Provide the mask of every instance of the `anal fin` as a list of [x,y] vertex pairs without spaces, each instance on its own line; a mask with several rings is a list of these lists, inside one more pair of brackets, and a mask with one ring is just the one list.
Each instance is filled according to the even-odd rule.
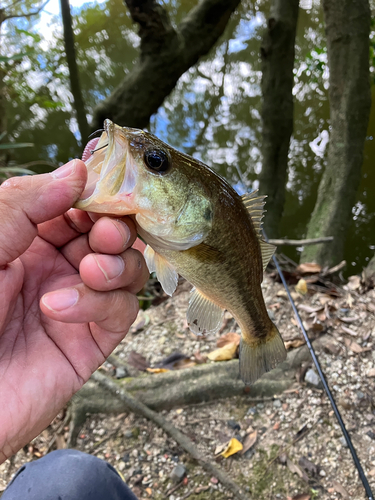
[[165,259],[157,253],[148,245],[147,246],[144,252],[144,256],[148,268],[150,273],[156,272],[157,278],[166,294],[171,296],[175,290],[177,286],[178,280],[178,274],[174,267]]
[[264,341],[263,339],[249,344],[241,335],[240,350],[240,374],[241,378],[246,385],[251,385],[265,373],[273,369],[286,358],[286,350],[280,334],[275,325],[273,325],[273,328],[268,337]]
[[222,323],[224,311],[221,307],[217,305],[204,295],[197,289],[193,288],[191,294],[192,292],[189,302],[189,306],[187,312],[187,322],[191,331],[197,335],[201,335],[205,333],[214,334],[220,329]]

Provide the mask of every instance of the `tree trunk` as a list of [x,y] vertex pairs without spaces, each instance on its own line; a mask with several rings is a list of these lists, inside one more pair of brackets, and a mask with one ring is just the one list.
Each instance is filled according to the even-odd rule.
[[293,71],[295,55],[295,40],[299,6],[299,0],[274,0],[268,22],[268,27],[263,39],[261,48],[262,70],[262,86],[263,104],[261,114],[263,127],[262,136],[262,147],[263,161],[262,170],[259,177],[259,189],[262,194],[268,195],[267,202],[267,216],[264,223],[264,227],[268,237],[275,238],[279,237],[279,227],[284,207],[290,137],[293,131],[293,97],[292,93],[294,78]]
[[331,135],[329,144],[327,164],[319,186],[317,200],[307,231],[307,238],[321,237],[330,235],[334,236],[334,241],[328,245],[308,247],[302,252],[301,261],[314,261],[324,266],[333,264],[343,259],[345,240],[348,228],[352,220],[352,208],[355,202],[357,189],[360,183],[364,144],[370,111],[371,101],[369,67],[369,40],[371,16],[368,0],[323,0],[327,39],[328,61],[330,73],[330,88],[329,92],[330,104]]
[[82,144],[84,144],[89,135],[89,127],[84,103],[81,91],[78,68],[76,60],[76,55],[74,43],[74,35],[72,27],[72,20],[69,2],[69,0],[60,0],[61,11],[63,24],[65,52],[69,71],[70,85],[74,101],[74,105],[76,113],[76,116],[81,137]]
[[173,27],[165,9],[153,0],[125,0],[133,20],[140,25],[139,34],[141,41],[141,56],[132,70],[108,98],[101,102],[95,110],[92,124],[93,128],[102,128],[104,119],[108,118],[120,125],[141,128],[147,126],[151,115],[155,113],[173,89],[181,75],[197,62],[201,56],[205,55],[217,41],[223,32],[231,15],[241,0],[202,0],[190,12],[176,28]]

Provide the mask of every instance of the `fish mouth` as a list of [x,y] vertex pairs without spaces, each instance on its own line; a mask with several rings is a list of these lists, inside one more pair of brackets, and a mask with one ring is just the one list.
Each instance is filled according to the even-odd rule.
[[129,144],[123,128],[106,119],[104,122],[104,130],[100,138],[90,156],[85,162],[88,176],[85,188],[74,207],[82,210],[100,213],[108,213],[116,215],[125,215],[134,213],[134,208],[131,207],[131,200],[136,182],[134,165],[129,154]]

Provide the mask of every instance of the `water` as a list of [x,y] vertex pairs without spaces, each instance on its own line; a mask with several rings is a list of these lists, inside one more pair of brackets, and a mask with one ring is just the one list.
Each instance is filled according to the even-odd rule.
[[[173,146],[195,156],[216,169],[240,191],[257,187],[257,178],[261,168],[261,130],[260,113],[261,101],[259,48],[269,9],[267,2],[245,2],[229,22],[224,36],[209,55],[180,79],[176,88],[151,120],[150,130]],[[285,208],[281,228],[281,236],[300,239],[305,236],[307,223],[315,203],[319,181],[325,166],[329,134],[328,74],[322,13],[317,0],[308,0],[300,10],[296,47],[294,131],[289,156],[289,175]],[[82,74],[83,93],[90,113],[97,102],[114,88],[125,72],[130,71],[138,52],[134,29],[120,0],[109,0],[106,6],[96,7],[92,5],[79,14],[76,28]],[[46,111],[42,119],[25,121],[22,126],[15,124],[10,131],[18,131],[17,141],[36,143],[35,149],[14,151],[14,157],[20,164],[40,158],[59,164],[79,154],[82,149],[75,121],[72,117],[69,92],[66,80],[61,77],[59,95],[64,104],[62,108]],[[347,275],[359,273],[374,254],[375,246],[375,138],[375,110],[372,106],[365,149],[363,173],[345,249],[345,257],[348,263]],[[185,0],[170,2],[171,14],[176,23],[189,10],[191,3]],[[283,251],[296,261],[300,258],[297,249],[284,247]]]

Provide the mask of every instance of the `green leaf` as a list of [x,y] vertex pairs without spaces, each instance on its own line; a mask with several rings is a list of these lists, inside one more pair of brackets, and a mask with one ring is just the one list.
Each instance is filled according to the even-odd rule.
[[33,51],[28,51],[28,52],[16,54],[9,57],[4,56],[0,56],[0,62],[5,62],[21,60],[25,57],[26,57],[33,54],[35,52]]
[[0,141],[6,136],[7,132],[5,131],[3,131],[0,135]]
[[30,147],[34,147],[34,143],[10,143],[6,144],[0,144],[0,150],[11,149],[16,149]]
[[9,173],[12,174],[17,174],[32,175],[36,173],[31,170],[19,167],[0,167],[0,175]]

